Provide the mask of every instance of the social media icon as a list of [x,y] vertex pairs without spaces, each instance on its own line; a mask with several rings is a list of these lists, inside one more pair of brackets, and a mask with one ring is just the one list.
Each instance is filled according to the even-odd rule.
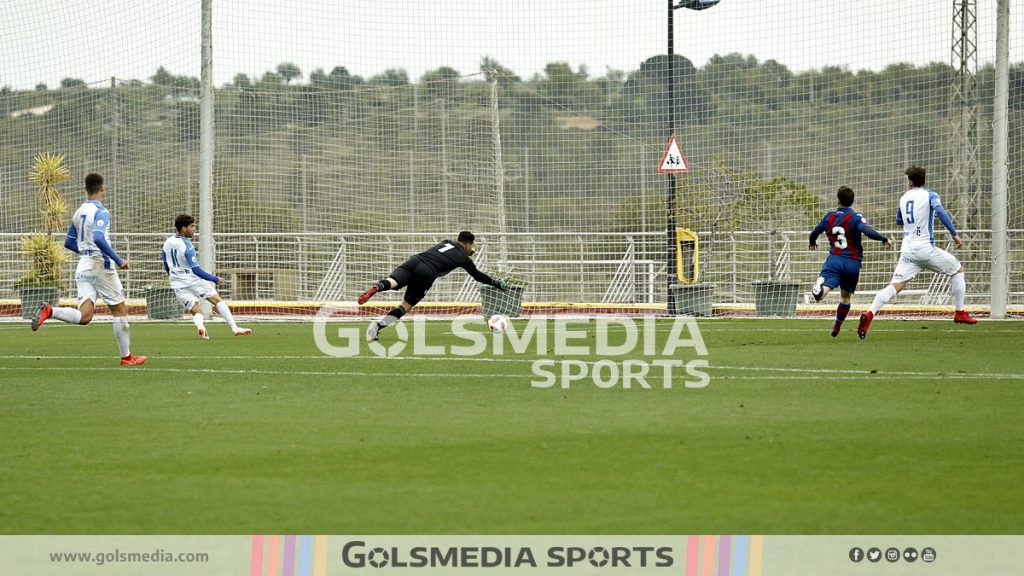
[[900,550],[897,548],[888,548],[885,553],[886,560],[891,563],[894,563],[898,561],[900,557]]
[[852,562],[858,563],[862,561],[864,557],[864,553],[862,549],[858,547],[850,548],[849,557]]
[[903,557],[906,562],[911,563],[915,562],[918,558],[918,551],[914,548],[910,547],[903,550]]
[[875,563],[879,562],[882,557],[882,551],[878,548],[872,547],[867,552],[867,558],[870,562]]
[[936,553],[934,549],[930,547],[927,547],[921,550],[921,557],[924,562],[930,563],[936,561]]

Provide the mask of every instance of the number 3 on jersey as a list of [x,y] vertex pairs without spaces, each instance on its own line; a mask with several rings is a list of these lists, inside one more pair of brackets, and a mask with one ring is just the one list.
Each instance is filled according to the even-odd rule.
[[845,235],[845,229],[840,226],[834,226],[831,231],[832,235],[835,237],[834,242],[834,246],[838,249],[842,250],[848,248],[848,243],[847,239]]

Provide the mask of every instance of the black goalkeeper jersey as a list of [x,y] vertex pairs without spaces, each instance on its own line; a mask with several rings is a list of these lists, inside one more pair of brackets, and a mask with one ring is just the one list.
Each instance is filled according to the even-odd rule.
[[414,256],[409,260],[427,264],[437,277],[443,276],[457,268],[462,268],[478,282],[494,286],[495,282],[490,276],[478,270],[465,249],[461,243],[449,240],[445,240],[431,248]]

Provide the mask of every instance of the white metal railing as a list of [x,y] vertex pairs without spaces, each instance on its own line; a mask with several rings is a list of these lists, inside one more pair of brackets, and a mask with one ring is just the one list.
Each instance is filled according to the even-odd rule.
[[[416,233],[354,233],[252,234],[216,233],[216,272],[234,280],[221,290],[226,297],[238,300],[350,301],[373,282],[385,276],[409,256],[439,241],[444,235]],[[637,233],[549,232],[539,233],[478,234],[481,268],[486,272],[506,270],[527,283],[524,299],[535,302],[662,304],[665,300],[665,234],[661,232]],[[783,231],[773,237],[767,232],[700,233],[700,282],[714,284],[716,303],[753,303],[752,281],[778,277],[810,284],[816,277],[827,252],[806,250],[806,231]],[[166,234],[112,234],[112,243],[132,267],[120,274],[129,297],[142,297],[146,286],[167,282],[158,253]],[[990,231],[961,231],[966,246],[953,252],[967,268],[968,304],[988,305],[991,235]],[[888,283],[899,250],[887,251],[879,243],[865,239],[865,262],[860,280],[861,302]],[[12,286],[23,275],[28,263],[19,254],[19,234],[0,234],[0,300],[18,297]],[[1024,230],[1011,230],[1010,235],[1010,305],[1024,306]],[[437,281],[428,301],[449,302],[473,300],[472,291],[467,292],[466,275],[456,272]],[[920,294],[919,304],[941,304],[948,300],[948,282],[925,275],[909,294]],[[77,257],[71,253],[65,269],[64,296],[74,296],[73,272]],[[504,262],[495,257],[502,253],[509,255]],[[769,239],[774,241],[776,250],[768,250]],[[899,238],[891,230],[884,233]]]

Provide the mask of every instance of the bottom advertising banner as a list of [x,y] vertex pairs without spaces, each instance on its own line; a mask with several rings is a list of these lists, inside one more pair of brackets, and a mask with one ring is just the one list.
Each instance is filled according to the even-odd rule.
[[395,536],[255,535],[243,536],[0,536],[0,574],[31,576],[67,575],[84,576],[148,575],[161,576],[184,575],[294,576],[426,574],[436,575],[509,574],[733,576],[852,575],[1007,575],[1024,573],[1024,536],[813,536],[709,535],[657,536]]

